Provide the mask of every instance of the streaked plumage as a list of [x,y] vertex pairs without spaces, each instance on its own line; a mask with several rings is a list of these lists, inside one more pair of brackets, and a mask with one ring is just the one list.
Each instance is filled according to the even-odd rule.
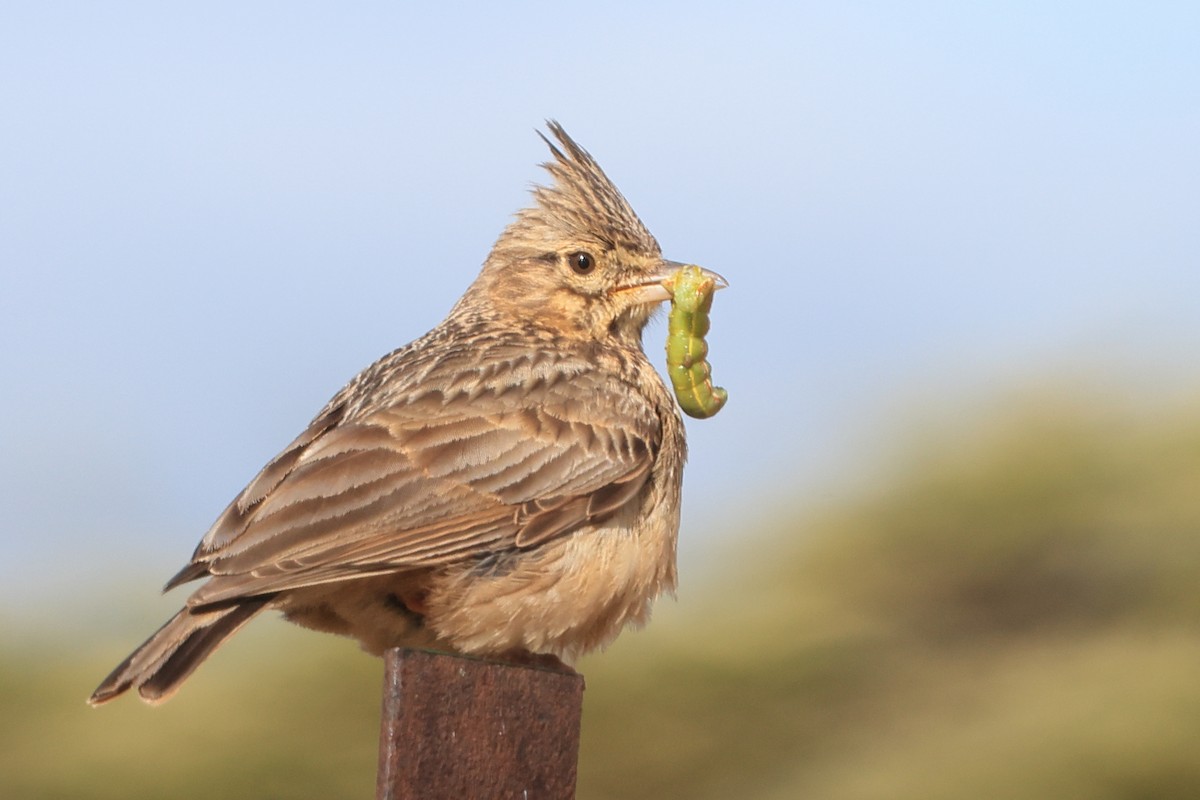
[[435,330],[368,367],[335,396],[304,431],[257,475],[220,516],[167,589],[203,578],[181,611],[105,679],[90,700],[98,705],[134,687],[147,702],[164,701],[215,647],[263,609],[276,608],[299,625],[355,637],[370,652],[407,644],[508,659],[536,653],[570,657],[610,641],[626,624],[645,621],[653,597],[673,587],[685,434],[675,403],[641,349],[641,332],[653,309],[670,295],[663,285],[678,265],[662,259],[658,244],[594,161],[552,122],[552,185],[534,189],[534,200],[501,235],[474,283]]

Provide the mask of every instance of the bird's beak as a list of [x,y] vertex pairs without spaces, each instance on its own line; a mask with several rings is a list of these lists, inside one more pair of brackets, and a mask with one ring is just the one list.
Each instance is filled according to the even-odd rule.
[[[675,280],[679,269],[687,265],[683,263],[662,259],[655,270],[638,283],[621,288],[625,291],[632,292],[635,304],[651,304],[672,300]],[[716,290],[728,287],[728,281],[716,272],[701,268],[703,274],[714,281]]]

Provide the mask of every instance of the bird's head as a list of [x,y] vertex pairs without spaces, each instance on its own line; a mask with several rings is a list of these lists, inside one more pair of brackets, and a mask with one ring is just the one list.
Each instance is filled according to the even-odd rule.
[[670,299],[670,280],[680,264],[663,259],[659,244],[593,158],[567,135],[560,125],[552,121],[547,124],[558,145],[544,137],[553,159],[543,165],[554,179],[552,185],[533,188],[534,204],[522,210],[497,240],[479,276],[458,307],[463,310],[487,308],[488,312],[521,324],[545,325],[560,335],[590,340],[614,338],[639,343],[642,329],[659,303]]

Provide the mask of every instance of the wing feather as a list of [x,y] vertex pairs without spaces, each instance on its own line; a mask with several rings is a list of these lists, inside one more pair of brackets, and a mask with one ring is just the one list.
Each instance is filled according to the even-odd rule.
[[[211,577],[188,601],[193,607],[377,573],[434,566],[503,549],[532,547],[616,511],[636,497],[649,475],[662,431],[651,403],[579,370],[569,380],[530,372],[545,365],[528,359],[523,369],[488,369],[482,390],[421,392],[369,413],[347,414],[336,400],[238,496],[205,537],[192,561],[169,585],[207,575]],[[486,393],[505,402],[477,404],[474,400]]]

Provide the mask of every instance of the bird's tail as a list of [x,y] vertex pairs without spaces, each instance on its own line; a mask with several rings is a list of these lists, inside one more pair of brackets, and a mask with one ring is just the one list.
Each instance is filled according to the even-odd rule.
[[269,602],[270,596],[245,600],[235,605],[209,609],[194,610],[185,607],[150,637],[105,678],[89,698],[89,703],[95,707],[108,701],[135,687],[142,699],[151,704],[158,704],[170,698],[188,676],[227,638],[243,626]]

